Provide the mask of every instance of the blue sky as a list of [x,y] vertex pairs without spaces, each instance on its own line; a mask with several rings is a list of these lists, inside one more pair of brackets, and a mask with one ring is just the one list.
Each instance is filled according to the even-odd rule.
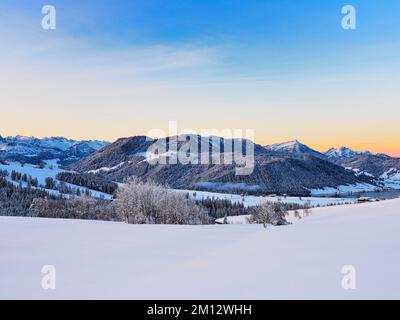
[[[196,129],[207,128],[254,128],[258,142],[269,143],[297,138],[319,149],[344,144],[360,149],[364,148],[400,154],[400,130],[396,119],[400,119],[398,87],[400,64],[400,2],[396,0],[330,1],[314,0],[216,0],[70,1],[2,0],[0,4],[0,21],[2,45],[0,65],[3,71],[0,82],[7,93],[0,98],[0,105],[12,121],[1,129],[1,134],[63,135],[74,137],[113,139],[126,135],[143,134],[154,128],[165,128],[170,120],[178,120],[182,126]],[[54,32],[41,30],[41,7],[46,4],[55,5],[57,12],[57,28]],[[357,31],[341,29],[341,7],[350,3],[357,8]],[[60,117],[75,123],[73,131],[69,124],[57,121]],[[26,119],[16,121],[26,114]]]

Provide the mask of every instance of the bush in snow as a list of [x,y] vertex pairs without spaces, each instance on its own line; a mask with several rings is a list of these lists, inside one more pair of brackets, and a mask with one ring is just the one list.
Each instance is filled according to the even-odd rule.
[[310,215],[312,211],[309,205],[307,203],[304,207],[303,211],[303,215],[306,216],[306,217]]
[[266,229],[267,224],[278,225],[285,225],[289,223],[285,220],[285,216],[287,213],[285,207],[279,204],[262,204],[264,205],[257,206],[254,213],[250,217],[248,222],[253,223],[263,224]]

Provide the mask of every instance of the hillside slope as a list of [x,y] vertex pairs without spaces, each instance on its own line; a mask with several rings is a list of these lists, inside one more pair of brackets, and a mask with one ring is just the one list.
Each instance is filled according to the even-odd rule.
[[356,155],[352,157],[335,160],[334,163],[342,166],[359,174],[365,174],[373,177],[382,180],[386,187],[397,189],[400,189],[400,158],[394,158],[385,156],[377,155]]

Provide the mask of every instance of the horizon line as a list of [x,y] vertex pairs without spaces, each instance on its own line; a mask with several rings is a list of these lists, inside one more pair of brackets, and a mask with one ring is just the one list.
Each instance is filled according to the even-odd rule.
[[[174,136],[152,137],[145,134],[138,134],[127,136],[122,136],[112,141],[105,139],[72,138],[65,136],[60,135],[48,136],[44,135],[40,136],[30,135],[21,135],[21,134],[2,136],[0,133],[0,138],[18,138],[16,137],[25,138],[32,138],[41,140],[44,139],[52,139],[60,138],[68,140],[81,141],[93,141],[106,142],[111,144],[121,139],[126,139],[140,136],[147,137],[153,139],[161,139]],[[313,144],[303,143],[301,139],[297,138],[279,142],[275,142],[267,144],[263,144],[256,142],[256,138],[255,140],[247,139],[254,143],[264,147],[292,142],[297,142],[308,147],[313,150],[323,154],[328,151],[332,149],[338,150],[342,148],[346,148],[351,150],[355,152],[362,153],[369,152],[373,155],[384,154],[388,155],[394,158],[400,158],[400,154],[396,154],[392,152],[382,151],[376,152],[372,152],[368,150],[355,150],[351,148],[344,145],[338,146],[339,147],[332,146],[328,148],[324,151],[318,148],[310,147]],[[237,139],[235,138],[228,138],[221,136],[214,136],[223,139]],[[189,135],[197,135],[202,136],[201,134],[191,133],[186,134]],[[184,133],[176,135],[179,136],[185,135]],[[206,137],[214,137],[211,135],[207,135]],[[248,138],[242,137],[243,140]]]

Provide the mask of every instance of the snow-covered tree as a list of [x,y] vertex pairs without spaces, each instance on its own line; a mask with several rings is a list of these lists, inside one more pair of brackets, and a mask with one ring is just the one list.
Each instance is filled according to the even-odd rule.
[[196,224],[205,223],[209,221],[207,216],[203,208],[196,205],[195,202],[185,197],[185,195],[174,191],[151,182],[144,183],[140,181],[135,177],[131,177],[117,190],[117,194],[115,202],[117,212],[126,223],[138,224]]
[[267,224],[278,225],[283,225],[287,224],[285,217],[287,213],[285,207],[280,204],[269,204],[265,203],[257,207],[254,212],[251,216],[249,220],[250,223],[256,223],[263,224],[264,228],[266,228]]

